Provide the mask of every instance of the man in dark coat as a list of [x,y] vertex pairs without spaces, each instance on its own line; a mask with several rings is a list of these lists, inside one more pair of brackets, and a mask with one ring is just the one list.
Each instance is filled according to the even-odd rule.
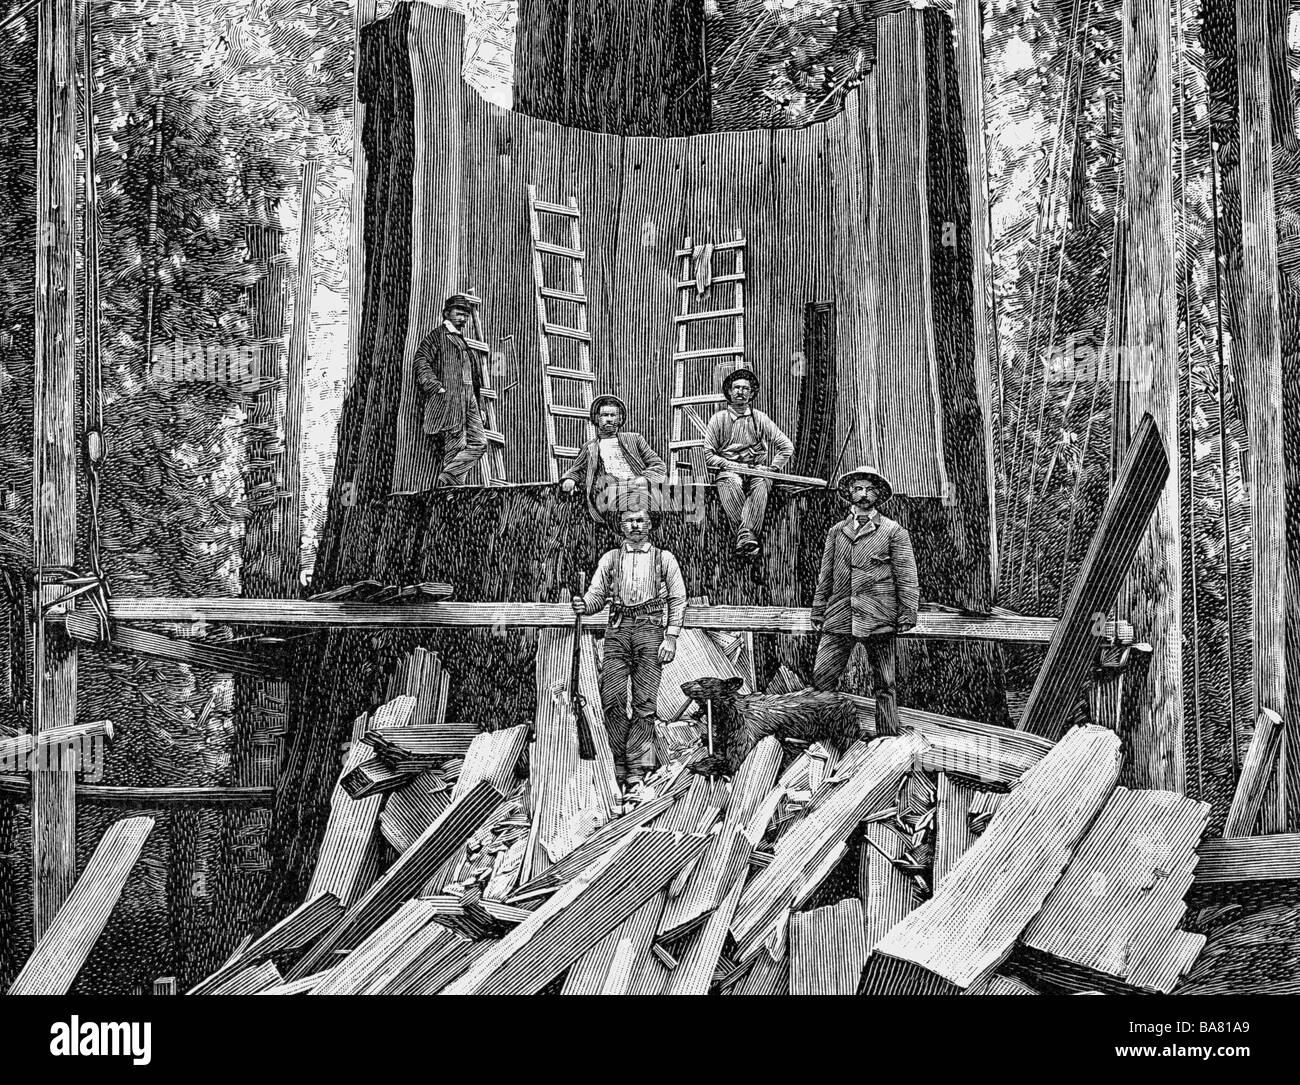
[[841,680],[855,643],[863,643],[873,673],[877,731],[881,736],[899,733],[895,689],[896,635],[915,627],[919,602],[918,577],[910,537],[898,523],[879,514],[878,507],[893,495],[889,482],[873,467],[860,467],[843,475],[838,483],[839,495],[851,505],[849,515],[828,532],[812,609],[812,624],[820,633],[812,683],[817,690],[834,691]]
[[664,463],[640,434],[620,431],[627,418],[626,406],[618,396],[602,395],[595,398],[590,409],[591,421],[598,435],[582,447],[573,463],[561,477],[561,492],[573,493],[579,484],[584,488],[589,514],[594,521],[604,523],[617,535],[620,531],[619,510],[626,506],[631,495],[640,493],[648,496],[653,485],[665,483],[667,475]]
[[487,451],[487,443],[478,395],[481,385],[478,361],[466,342],[463,333],[466,323],[472,318],[475,300],[458,293],[447,299],[443,312],[444,322],[424,339],[414,357],[414,369],[423,402],[423,429],[434,441],[441,464],[435,486],[459,485]]

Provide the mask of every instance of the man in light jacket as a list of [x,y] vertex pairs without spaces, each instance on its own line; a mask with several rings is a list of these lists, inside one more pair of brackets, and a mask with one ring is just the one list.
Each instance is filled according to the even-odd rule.
[[781,471],[794,453],[793,443],[766,414],[751,407],[759,389],[759,380],[753,371],[741,368],[730,372],[722,381],[722,391],[727,400],[727,407],[713,415],[705,428],[705,465],[714,475],[715,485],[725,513],[736,531],[735,553],[741,557],[753,559],[760,553],[760,541],[771,479],[735,471],[735,466],[770,471]]
[[909,534],[896,522],[881,515],[877,508],[892,496],[892,485],[873,467],[866,466],[845,473],[838,482],[839,495],[851,505],[848,516],[828,531],[812,608],[812,624],[820,633],[813,678],[815,690],[836,691],[856,643],[863,643],[873,675],[878,735],[898,734],[895,680],[897,634],[906,632],[916,625],[919,602],[918,576]]
[[567,495],[582,485],[591,518],[608,526],[613,533],[619,534],[619,510],[637,493],[648,496],[652,486],[666,482],[666,470],[663,462],[640,433],[622,432],[627,416],[627,407],[618,396],[602,395],[594,398],[590,411],[591,421],[598,435],[583,446],[572,464],[561,477],[560,490]]

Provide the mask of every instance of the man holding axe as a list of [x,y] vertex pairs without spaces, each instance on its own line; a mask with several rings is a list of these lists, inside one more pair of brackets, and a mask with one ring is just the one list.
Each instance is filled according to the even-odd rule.
[[[609,603],[610,611],[605,637],[600,679],[601,700],[620,786],[631,792],[655,766],[655,714],[662,667],[673,660],[686,606],[686,589],[675,555],[649,542],[650,515],[643,502],[630,502],[620,513],[621,546],[602,555],[586,593],[572,596],[572,606],[577,615],[596,613]],[[629,721],[626,709],[630,685],[633,715]]]

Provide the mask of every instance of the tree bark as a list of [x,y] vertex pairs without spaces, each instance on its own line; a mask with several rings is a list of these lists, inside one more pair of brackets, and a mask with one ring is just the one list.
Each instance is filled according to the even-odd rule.
[[572,127],[623,135],[682,136],[709,131],[711,116],[711,80],[706,56],[703,0],[641,0],[635,3],[611,3],[607,0],[520,0],[515,61],[514,107],[519,112]]

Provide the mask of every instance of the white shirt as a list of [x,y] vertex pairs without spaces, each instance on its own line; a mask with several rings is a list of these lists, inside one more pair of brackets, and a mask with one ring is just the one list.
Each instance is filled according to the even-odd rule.
[[622,480],[629,480],[637,477],[635,473],[629,464],[617,437],[600,438],[598,443],[600,457],[604,472],[611,477]]
[[[625,541],[616,549],[607,552],[599,562],[585,596],[586,613],[596,613],[609,601],[617,583],[621,588],[623,605],[630,606],[649,601],[660,594],[652,547],[649,540],[635,548]],[[661,551],[664,578],[663,595],[666,605],[665,634],[674,637],[678,635],[686,607],[686,589],[678,562],[669,551]]]
[[873,508],[865,519],[859,517],[855,510],[853,514],[855,521],[855,528],[854,535],[855,539],[859,535],[873,531],[878,527],[879,513],[877,509]]

